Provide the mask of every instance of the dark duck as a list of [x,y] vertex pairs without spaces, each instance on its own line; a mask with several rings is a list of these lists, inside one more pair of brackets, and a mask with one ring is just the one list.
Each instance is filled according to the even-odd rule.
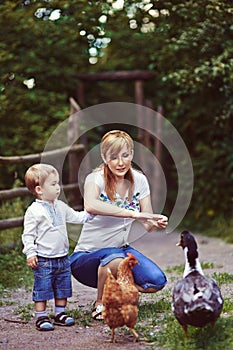
[[185,336],[187,336],[187,329],[188,325],[196,327],[203,327],[209,323],[214,325],[222,310],[223,306],[223,299],[219,288],[215,280],[204,276],[198,256],[198,249],[196,241],[193,235],[187,231],[182,231],[180,238],[180,242],[176,244],[182,247],[185,255],[185,267],[182,281],[178,281],[174,287],[172,295],[172,310],[176,318],[183,328]]

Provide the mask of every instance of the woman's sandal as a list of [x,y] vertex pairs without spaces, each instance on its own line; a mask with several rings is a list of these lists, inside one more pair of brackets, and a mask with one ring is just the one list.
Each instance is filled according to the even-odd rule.
[[40,331],[50,331],[54,330],[54,328],[48,316],[43,316],[39,317],[36,321],[36,329]]
[[75,323],[74,319],[63,312],[59,314],[54,317],[54,325],[65,326],[71,326],[75,324]]
[[102,321],[104,319],[102,313],[103,307],[102,303],[101,305],[97,305],[99,306],[93,308],[92,311],[92,317],[94,320],[98,320]]

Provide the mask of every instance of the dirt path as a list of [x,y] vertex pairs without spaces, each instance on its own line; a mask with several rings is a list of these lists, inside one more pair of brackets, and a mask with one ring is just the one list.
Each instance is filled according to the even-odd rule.
[[[96,349],[103,350],[122,350],[127,348],[127,350],[137,350],[146,349],[150,345],[143,343],[133,343],[131,336],[119,334],[117,338],[120,341],[116,344],[105,343],[109,338],[108,327],[101,322],[94,322],[91,327],[87,327],[76,325],[69,328],[62,328],[56,327],[55,331],[51,332],[39,332],[35,329],[34,320],[26,324],[5,321],[5,319],[15,321],[19,321],[19,317],[12,312],[21,304],[28,305],[31,301],[31,293],[20,289],[9,298],[3,300],[5,304],[1,307],[0,324],[0,349],[39,350],[71,350],[79,350],[83,349],[92,350]],[[179,234],[167,234],[163,232],[157,233],[147,234],[142,238],[134,242],[135,248],[140,250],[153,260],[165,271],[169,267],[184,264],[183,250],[175,246],[179,238]],[[199,247],[199,255],[201,262],[214,263],[214,270],[209,269],[204,272],[210,276],[213,272],[222,272],[232,273],[233,259],[233,245],[229,245],[218,239],[204,237],[197,235],[196,236]],[[73,296],[69,301],[69,308],[77,308],[81,305],[88,308],[95,299],[97,290],[86,287],[73,280]],[[223,296],[233,297],[233,285],[228,285],[222,288]],[[167,272],[168,282],[166,288],[172,289],[174,282],[169,281],[169,275]],[[11,305],[6,305],[11,300],[15,303]],[[143,302],[143,294],[140,301]],[[48,304],[52,311],[52,305]]]

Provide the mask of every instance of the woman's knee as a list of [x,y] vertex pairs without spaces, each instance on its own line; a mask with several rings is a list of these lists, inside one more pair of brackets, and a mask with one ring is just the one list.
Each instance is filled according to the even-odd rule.
[[123,259],[124,258],[117,258],[112,260],[110,262],[103,266],[100,266],[99,269],[99,273],[101,273],[101,271],[107,272],[108,267],[116,278],[118,267],[120,263]]
[[136,285],[140,286],[140,292],[149,293],[154,293],[164,288],[164,287],[167,283],[167,280],[165,275],[159,268],[151,270],[139,269],[137,271],[135,267],[134,277]]

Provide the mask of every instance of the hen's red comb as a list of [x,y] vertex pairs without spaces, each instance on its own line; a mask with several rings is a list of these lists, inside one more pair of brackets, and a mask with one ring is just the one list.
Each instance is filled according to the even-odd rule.
[[129,258],[137,260],[135,256],[131,253],[128,252],[127,255]]

